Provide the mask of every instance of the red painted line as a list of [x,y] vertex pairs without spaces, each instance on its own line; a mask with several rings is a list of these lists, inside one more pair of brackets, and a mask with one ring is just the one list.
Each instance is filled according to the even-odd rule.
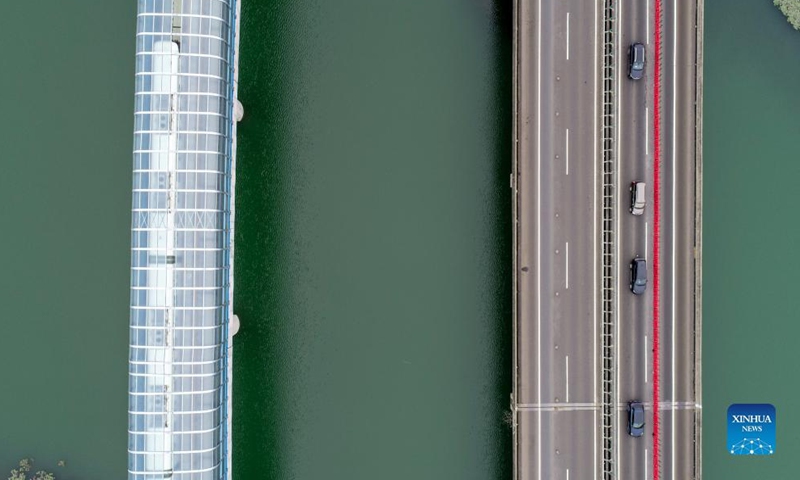
[[653,280],[653,363],[654,367],[653,380],[653,440],[654,444],[653,453],[653,480],[659,480],[659,458],[660,454],[659,419],[659,341],[660,337],[659,326],[659,261],[660,239],[660,187],[661,137],[660,119],[661,111],[660,103],[661,75],[661,32],[663,11],[661,0],[655,0],[654,37],[655,52],[654,67],[654,164],[653,180],[654,204],[654,223]]

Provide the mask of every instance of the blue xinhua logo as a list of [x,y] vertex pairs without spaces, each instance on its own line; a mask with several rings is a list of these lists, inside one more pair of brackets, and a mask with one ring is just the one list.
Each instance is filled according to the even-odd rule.
[[770,455],[774,453],[776,440],[776,418],[775,407],[770,404],[733,404],[728,407],[727,416],[728,427],[727,432],[727,445],[729,453],[733,455]]

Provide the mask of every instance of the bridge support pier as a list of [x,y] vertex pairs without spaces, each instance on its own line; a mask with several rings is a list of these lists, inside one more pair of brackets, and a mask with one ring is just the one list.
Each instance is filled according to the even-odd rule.
[[244,115],[244,110],[243,106],[240,101],[237,99],[235,100],[234,111],[234,117],[236,122],[240,122],[242,119]]
[[240,320],[238,316],[234,314],[231,320],[229,329],[231,337],[236,335],[238,332],[240,328]]

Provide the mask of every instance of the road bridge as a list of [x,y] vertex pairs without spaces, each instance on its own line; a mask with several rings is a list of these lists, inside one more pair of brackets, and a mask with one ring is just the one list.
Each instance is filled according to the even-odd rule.
[[[702,2],[666,3],[603,0],[588,5],[579,1],[516,0],[514,6],[514,168],[511,185],[514,190],[514,360],[512,406],[514,417],[514,479],[670,478],[683,480],[700,477],[700,413],[699,366],[701,199],[700,103]],[[644,295],[634,296],[628,289],[628,265],[636,255],[648,260],[650,285]],[[642,400],[649,415],[642,439],[627,435],[627,401]],[[629,44],[644,43],[648,61],[642,81],[627,78]],[[647,208],[641,217],[628,213],[629,185],[633,181],[647,182]]]

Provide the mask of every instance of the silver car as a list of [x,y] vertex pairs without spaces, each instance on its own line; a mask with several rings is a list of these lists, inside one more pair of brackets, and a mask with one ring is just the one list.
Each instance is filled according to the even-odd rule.
[[634,215],[643,215],[646,203],[646,184],[643,182],[633,182],[630,187],[630,207],[629,211]]

